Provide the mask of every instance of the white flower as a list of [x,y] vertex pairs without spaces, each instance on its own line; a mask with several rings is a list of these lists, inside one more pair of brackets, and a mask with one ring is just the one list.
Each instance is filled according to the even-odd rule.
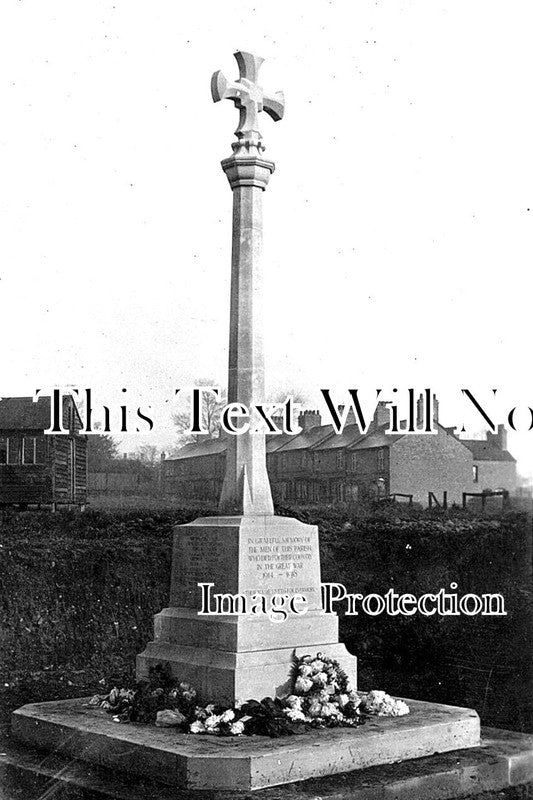
[[205,725],[199,719],[191,724],[189,729],[190,733],[197,734],[204,733],[206,730]]
[[238,720],[234,722],[233,722],[230,727],[230,733],[233,735],[241,735],[244,731],[244,724],[242,721]]
[[109,694],[108,699],[108,701],[111,706],[116,704],[117,701],[119,697],[119,689],[116,687],[114,687]]
[[302,665],[301,665],[299,669],[299,673],[302,677],[306,677],[310,676],[313,672],[313,670],[310,665],[304,664]]
[[222,713],[220,717],[220,721],[223,723],[227,723],[234,719],[235,715],[234,711],[232,709],[228,709]]
[[308,678],[298,677],[295,683],[295,691],[300,694],[305,694],[311,689],[313,685],[313,681]]
[[205,706],[205,711],[207,716],[209,716],[213,714],[214,713],[215,705],[212,703]]
[[196,691],[189,683],[183,682],[179,684],[178,689],[173,691],[177,696],[181,695],[185,700],[190,701],[194,700],[196,697]]
[[218,731],[218,727],[220,723],[220,716],[212,714],[206,718],[204,723],[207,733],[212,733]]
[[341,709],[345,707],[350,700],[350,697],[346,694],[342,694],[338,695],[337,700],[338,704]]
[[306,721],[307,719],[306,715],[300,710],[295,708],[284,708],[284,713],[290,720],[295,722],[298,721]]
[[322,704],[321,712],[320,716],[327,717],[335,717],[342,716],[342,714],[339,710],[334,703],[327,702]]
[[[90,706],[97,706],[101,705],[103,700],[103,696],[99,695],[94,695],[90,700],[88,704]],[[5,684],[6,686],[9,684]]]
[[315,673],[319,673],[323,671],[325,666],[324,662],[320,659],[316,659],[311,662],[310,666],[313,670]]
[[402,716],[409,713],[409,708],[402,700],[396,700],[382,690],[372,690],[363,698],[362,705],[367,713],[372,713],[381,716]]
[[292,709],[301,710],[302,700],[302,696],[293,695],[289,695],[291,696],[286,697],[284,701],[288,707]]
[[309,705],[308,709],[307,709],[309,716],[314,717],[320,717],[322,710],[322,704],[317,700],[313,700]]
[[410,713],[410,708],[404,701],[396,699],[395,702],[395,711],[394,716],[402,716]]
[[325,672],[319,672],[313,676],[313,682],[319,685],[324,686],[327,684],[328,680],[327,676]]

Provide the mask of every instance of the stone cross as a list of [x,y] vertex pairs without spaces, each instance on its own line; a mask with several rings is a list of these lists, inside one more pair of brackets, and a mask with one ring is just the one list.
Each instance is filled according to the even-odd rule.
[[265,110],[273,120],[278,121],[283,117],[285,104],[283,92],[277,92],[273,95],[266,95],[258,82],[258,73],[264,59],[242,51],[238,51],[234,54],[239,67],[239,79],[235,82],[228,82],[220,70],[214,73],[211,82],[211,91],[214,102],[224,99],[230,99],[240,111],[239,125],[235,133],[239,141],[233,144],[234,151],[244,147],[257,147],[259,151],[264,149],[261,140],[261,136],[258,126],[258,113]]
[[[234,83],[229,83],[220,71],[214,73],[210,87],[214,101],[230,99],[240,111],[240,121],[236,131],[237,141],[233,143],[234,155],[221,162],[233,192],[233,228],[228,389],[228,403],[238,402],[251,409],[257,404],[264,403],[264,367],[262,318],[263,306],[261,257],[262,245],[262,194],[276,165],[260,157],[264,148],[258,126],[258,113],[264,110],[275,120],[281,119],[284,111],[284,94],[266,95],[258,83],[258,71],[264,59],[240,51],[235,54],[241,77]],[[266,467],[266,446],[264,433],[251,431],[238,435],[228,435],[225,474],[219,507],[219,514],[274,514],[271,490]]]

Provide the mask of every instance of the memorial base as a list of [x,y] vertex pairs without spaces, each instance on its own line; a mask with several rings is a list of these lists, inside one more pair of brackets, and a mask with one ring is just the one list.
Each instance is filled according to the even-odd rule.
[[301,647],[280,648],[269,650],[258,650],[239,653],[184,646],[177,647],[172,643],[157,641],[148,644],[146,650],[137,657],[137,675],[139,679],[147,677],[151,667],[166,665],[174,677],[192,684],[204,701],[232,705],[236,702],[243,703],[252,698],[280,697],[290,694],[292,684],[291,671],[294,658],[321,650],[330,657],[335,658],[347,669],[355,686],[356,660],[341,643],[325,643],[311,648]]
[[[322,653],[337,660],[356,688],[356,660],[339,641],[337,615],[322,612],[318,533],[317,528],[287,517],[246,516],[201,518],[189,524],[175,527],[170,599],[170,606],[155,616],[154,639],[137,658],[137,677],[146,679],[151,667],[167,664],[175,678],[193,683],[203,703],[216,702],[231,705],[254,698],[284,696],[290,691],[294,656]],[[226,595],[223,607],[227,611],[230,596],[246,604],[246,614],[198,614],[202,607],[202,592],[198,585],[211,584],[209,610],[217,610],[215,596]],[[302,613],[289,613],[281,620],[281,612],[273,609],[274,597],[287,612],[290,598],[304,598],[296,606]],[[257,598],[265,600],[263,611]]]
[[[408,700],[412,714],[397,718],[371,718],[363,727],[325,729],[277,739],[255,736],[227,737],[181,734],[172,729],[133,724],[117,724],[104,710],[83,705],[88,700],[78,699],[28,705],[17,710],[12,717],[12,732],[17,741],[34,748],[173,787],[178,798],[180,789],[244,791],[263,788],[414,759],[418,759],[438,753],[476,748],[480,745],[479,716],[473,710]],[[531,758],[522,771],[522,776],[531,775]]]

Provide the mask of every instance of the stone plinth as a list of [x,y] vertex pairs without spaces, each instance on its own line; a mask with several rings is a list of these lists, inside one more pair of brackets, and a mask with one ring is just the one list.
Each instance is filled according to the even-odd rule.
[[[190,735],[152,726],[114,723],[110,715],[101,709],[84,707],[82,699],[23,706],[12,715],[12,731],[17,740],[31,746],[103,767],[154,780],[181,789],[242,791],[262,788],[413,759],[417,759],[437,753],[475,748],[480,744],[479,718],[473,710],[407,700],[412,714],[398,718],[373,718],[360,728],[323,730],[277,739],[256,736],[229,738]],[[522,769],[522,781],[531,773],[531,759]]]
[[[338,618],[321,610],[320,571],[317,528],[289,518],[266,515],[257,516],[203,518],[175,528],[170,605],[155,617],[155,638],[137,658],[137,677],[146,677],[151,666],[167,662],[176,678],[192,682],[204,702],[216,701],[231,704],[248,700],[287,694],[291,685],[291,671],[294,655],[323,653],[337,659],[356,686],[356,660],[338,640]],[[213,584],[211,594],[239,595],[246,599],[248,614],[210,616],[200,614],[202,596],[198,584]],[[271,615],[279,617],[281,612],[272,612],[273,596],[295,597],[305,597],[307,612],[302,614],[288,612],[285,621],[272,622]],[[252,614],[251,607],[258,607],[257,596],[264,597],[268,614]]]

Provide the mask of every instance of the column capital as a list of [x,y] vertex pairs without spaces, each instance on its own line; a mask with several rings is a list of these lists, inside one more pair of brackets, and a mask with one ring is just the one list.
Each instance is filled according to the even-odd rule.
[[242,186],[254,186],[264,190],[268,184],[271,175],[274,171],[276,165],[272,162],[255,156],[232,156],[220,162],[232,189]]

